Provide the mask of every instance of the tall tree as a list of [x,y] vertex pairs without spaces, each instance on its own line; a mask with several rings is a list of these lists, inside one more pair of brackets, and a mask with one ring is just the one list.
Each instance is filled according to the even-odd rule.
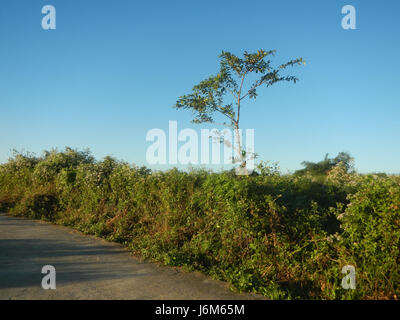
[[[222,51],[220,55],[220,71],[215,75],[213,75],[194,86],[191,93],[180,97],[176,103],[174,108],[181,109],[190,109],[195,115],[193,122],[195,123],[214,122],[214,114],[219,113],[229,120],[223,124],[233,129],[235,133],[237,150],[241,163],[241,167],[245,167],[246,163],[245,157],[246,153],[241,144],[239,134],[241,110],[243,99],[256,99],[258,94],[257,89],[262,86],[269,87],[278,82],[285,81],[297,83],[298,79],[295,76],[281,75],[282,71],[290,66],[305,64],[305,61],[301,58],[295,59],[275,67],[271,65],[272,61],[267,58],[275,55],[275,50],[266,51],[264,50],[259,50],[255,53],[249,53],[245,51],[243,57],[241,58],[229,52]],[[249,86],[245,87],[245,80],[249,78],[253,74],[259,77]],[[228,100],[227,94],[230,94],[231,101]]]

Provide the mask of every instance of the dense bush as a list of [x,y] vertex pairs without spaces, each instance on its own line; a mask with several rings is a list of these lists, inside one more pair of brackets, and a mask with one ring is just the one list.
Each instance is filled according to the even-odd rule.
[[348,252],[347,257],[348,261],[355,266],[358,271],[359,282],[365,292],[365,296],[369,298],[381,298],[399,295],[400,285],[400,180],[396,178],[384,178],[372,175],[363,178],[356,193],[349,196],[350,202],[346,210],[338,215],[338,219],[342,222],[343,232],[341,244]]
[[[6,163],[0,166],[0,209],[11,214],[43,219],[74,227],[82,231],[125,244],[135,253],[145,258],[190,270],[199,270],[216,278],[229,281],[237,290],[259,292],[270,298],[302,299],[396,299],[399,295],[400,271],[400,178],[378,175],[361,176],[351,171],[341,162],[335,164],[324,176],[307,173],[292,175],[281,175],[275,166],[259,165],[258,173],[251,176],[236,176],[231,172],[214,173],[203,170],[154,172],[106,157],[103,161],[95,161],[88,151],[81,152],[67,148],[64,152],[50,151],[40,158],[27,154],[17,154]],[[357,290],[345,290],[341,287],[342,267],[348,264],[355,266]]]

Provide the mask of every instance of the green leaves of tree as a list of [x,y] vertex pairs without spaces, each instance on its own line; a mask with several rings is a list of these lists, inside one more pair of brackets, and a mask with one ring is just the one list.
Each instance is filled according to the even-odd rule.
[[176,108],[191,109],[196,115],[193,122],[197,123],[206,122],[213,122],[212,114],[217,111],[230,118],[234,118],[234,114],[232,104],[223,104],[223,97],[228,89],[234,89],[234,87],[230,85],[230,75],[223,70],[215,76],[212,76],[207,79],[202,81],[197,85],[193,87],[193,91],[191,94],[180,97],[175,106]]
[[[242,58],[224,50],[220,55],[220,69],[218,73],[214,75],[194,86],[191,93],[180,97],[175,105],[176,109],[191,109],[195,116],[193,122],[197,123],[208,122],[214,122],[214,114],[218,112],[229,119],[229,125],[237,130],[239,127],[241,101],[247,97],[254,99],[258,96],[257,88],[264,85],[268,87],[280,81],[296,82],[299,80],[294,76],[289,76],[281,75],[282,71],[290,66],[305,64],[305,61],[301,57],[282,64],[275,68],[271,65],[272,61],[265,59],[269,56],[275,56],[276,50],[259,50],[255,53],[250,53],[245,51]],[[243,92],[244,84],[246,77],[251,74],[261,74],[260,78],[253,83],[246,92]],[[227,93],[234,102],[227,103]]]

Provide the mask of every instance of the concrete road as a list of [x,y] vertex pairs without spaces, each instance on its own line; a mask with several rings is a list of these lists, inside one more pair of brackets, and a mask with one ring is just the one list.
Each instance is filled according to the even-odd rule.
[[[88,236],[68,228],[43,222],[0,215],[0,300],[19,299],[171,299],[205,299],[209,300],[232,299],[263,299],[263,297],[252,294],[239,294],[231,292],[226,283],[214,280],[198,273],[189,273],[139,260],[118,244],[109,242],[92,236]],[[53,265],[56,270],[56,290],[44,290],[41,285],[42,279],[45,275],[41,272],[43,265]]]

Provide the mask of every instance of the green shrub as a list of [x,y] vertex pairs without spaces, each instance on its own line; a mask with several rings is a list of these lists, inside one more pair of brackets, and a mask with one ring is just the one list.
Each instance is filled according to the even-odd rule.
[[49,221],[55,221],[57,218],[57,214],[59,210],[59,207],[57,195],[53,192],[48,190],[39,190],[32,192],[27,192],[12,209],[11,211],[17,215],[26,216],[35,219],[41,219]]
[[[79,230],[125,244],[135,253],[145,258],[190,270],[199,270],[216,278],[228,281],[239,291],[251,291],[261,293],[270,298],[291,299],[395,299],[399,296],[400,198],[400,178],[393,176],[362,176],[348,170],[343,164],[330,165],[326,174],[280,175],[276,165],[265,163],[259,166],[259,172],[251,176],[237,176],[232,172],[215,173],[203,170],[153,172],[107,157],[102,161],[95,161],[88,151],[81,152],[67,148],[61,152],[46,152],[42,158],[18,154],[0,167],[0,209],[14,214],[52,221],[73,227]],[[342,267],[348,264],[355,265],[357,276],[357,290],[345,290],[341,287]]]
[[358,274],[358,291],[362,291],[365,297],[376,299],[381,298],[394,298],[399,295],[400,291],[400,188],[399,182],[393,179],[371,175],[364,177],[357,192],[349,197],[350,203],[346,210],[338,216],[344,230],[341,243],[346,249],[346,259],[355,266]]

